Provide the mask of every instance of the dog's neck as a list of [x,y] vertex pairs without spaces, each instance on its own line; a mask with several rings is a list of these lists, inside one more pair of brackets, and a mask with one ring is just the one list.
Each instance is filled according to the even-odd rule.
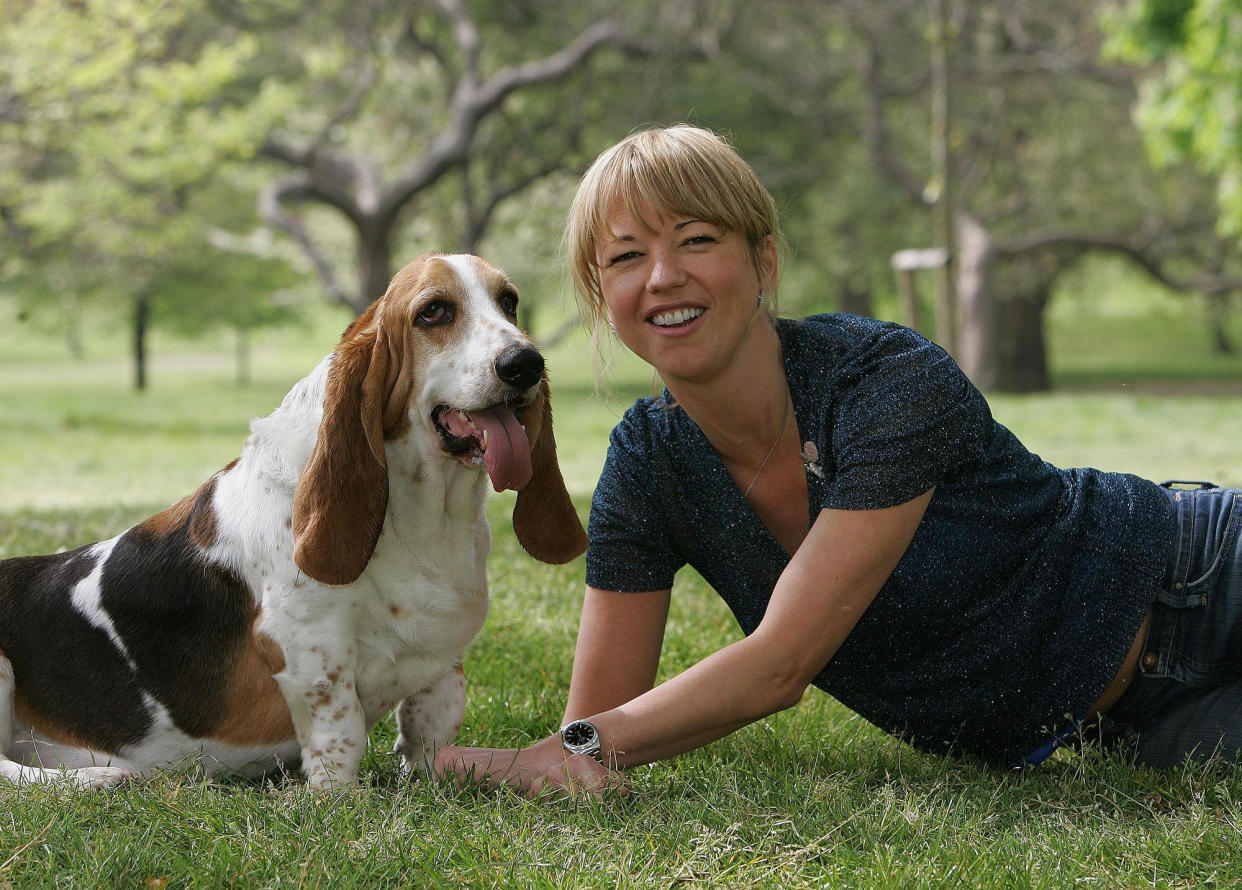
[[270,414],[252,421],[250,425],[250,435],[243,450],[242,459],[255,461],[254,471],[289,491],[290,497],[300,475],[313,451],[322,417],[327,375],[333,357],[329,354],[306,376],[295,384],[282,401],[281,405]]
[[[390,481],[389,517],[401,522],[453,524],[480,519],[488,486],[487,475],[481,467],[467,467],[441,450],[436,436],[413,417],[411,427],[399,438],[384,443]],[[243,456],[256,462],[254,470],[289,492],[290,497],[316,443],[323,410],[327,376],[332,357],[328,355],[313,371],[293,386],[275,412],[253,421]],[[402,484],[391,484],[400,477]]]

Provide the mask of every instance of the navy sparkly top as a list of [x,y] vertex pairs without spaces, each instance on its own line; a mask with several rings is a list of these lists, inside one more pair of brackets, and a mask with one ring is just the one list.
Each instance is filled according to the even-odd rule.
[[[1137,477],[1088,469],[1060,470],[1041,460],[993,418],[983,397],[943,350],[907,328],[857,316],[834,314],[776,323],[801,441],[813,443],[819,460],[807,473],[811,522],[822,509],[871,509],[897,505],[937,487],[910,546],[857,625],[813,683],[881,728],[926,750],[969,752],[990,761],[1013,763],[1086,712],[1115,676],[1155,596],[1175,537],[1173,512],[1161,488]],[[693,566],[727,603],[746,634],[756,629],[789,556],[750,508],[704,435],[686,413],[670,405],[666,395],[637,401],[616,427],[591,509],[586,581],[597,589],[629,592],[668,589],[681,566]]]

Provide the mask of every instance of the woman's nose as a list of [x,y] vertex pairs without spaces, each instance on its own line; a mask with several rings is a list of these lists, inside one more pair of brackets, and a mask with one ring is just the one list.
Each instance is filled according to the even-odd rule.
[[685,273],[676,251],[664,249],[652,249],[650,255],[652,262],[647,284],[649,290],[653,292],[665,291],[683,284],[685,279]]

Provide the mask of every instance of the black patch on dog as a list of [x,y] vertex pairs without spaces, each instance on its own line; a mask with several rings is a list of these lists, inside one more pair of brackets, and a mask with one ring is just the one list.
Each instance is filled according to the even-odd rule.
[[195,739],[209,735],[225,711],[224,695],[238,651],[246,642],[257,610],[248,587],[240,577],[222,567],[208,563],[191,533],[194,526],[207,520],[198,514],[210,509],[210,491],[200,496],[181,525],[160,536],[137,526],[119,539],[102,573],[102,602],[137,669],[138,683],[166,708],[178,728]]
[[71,604],[72,588],[93,571],[98,562],[85,547],[62,554],[13,558],[0,562],[0,650],[12,664],[19,695],[36,716],[48,720],[49,726],[98,751],[115,754],[122,746],[139,742],[147,734],[151,723],[137,679],[126,660],[104,631],[90,624]]

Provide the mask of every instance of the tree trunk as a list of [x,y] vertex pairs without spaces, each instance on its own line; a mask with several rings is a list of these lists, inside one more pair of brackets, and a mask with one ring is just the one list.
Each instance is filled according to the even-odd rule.
[[1213,350],[1216,354],[1231,355],[1234,351],[1234,345],[1228,334],[1227,323],[1229,316],[1229,304],[1228,295],[1223,293],[1216,293],[1209,296],[1207,300],[1207,315]]
[[1048,289],[1034,294],[1019,294],[1002,302],[1003,311],[999,313],[1000,326],[996,333],[1001,349],[1001,358],[991,388],[1000,391],[1014,393],[1027,393],[1047,390],[1051,387],[1047,359],[1044,318],[1049,294]]
[[145,392],[147,385],[147,368],[146,341],[151,308],[149,298],[144,295],[136,297],[134,306],[133,327],[134,387],[138,392]]
[[1000,373],[996,331],[997,309],[991,287],[991,268],[994,260],[991,234],[977,220],[967,214],[959,214],[957,229],[958,252],[957,257],[957,287],[960,312],[957,360],[968,377],[981,389],[992,389]]
[[392,254],[389,230],[381,223],[377,222],[374,226],[360,227],[358,234],[359,268],[359,295],[355,308],[360,315],[372,302],[384,294],[395,271],[392,267]]
[[902,324],[915,330],[920,330],[920,324],[917,285],[914,269],[902,269],[897,272],[899,318]]
[[998,258],[993,237],[979,221],[967,214],[958,213],[958,249],[957,277],[959,305],[961,310],[957,359],[965,373],[979,389],[1009,392],[1031,392],[1047,390],[1051,387],[1044,330],[1044,314],[1054,274],[1032,262],[1024,262],[1022,255]]

